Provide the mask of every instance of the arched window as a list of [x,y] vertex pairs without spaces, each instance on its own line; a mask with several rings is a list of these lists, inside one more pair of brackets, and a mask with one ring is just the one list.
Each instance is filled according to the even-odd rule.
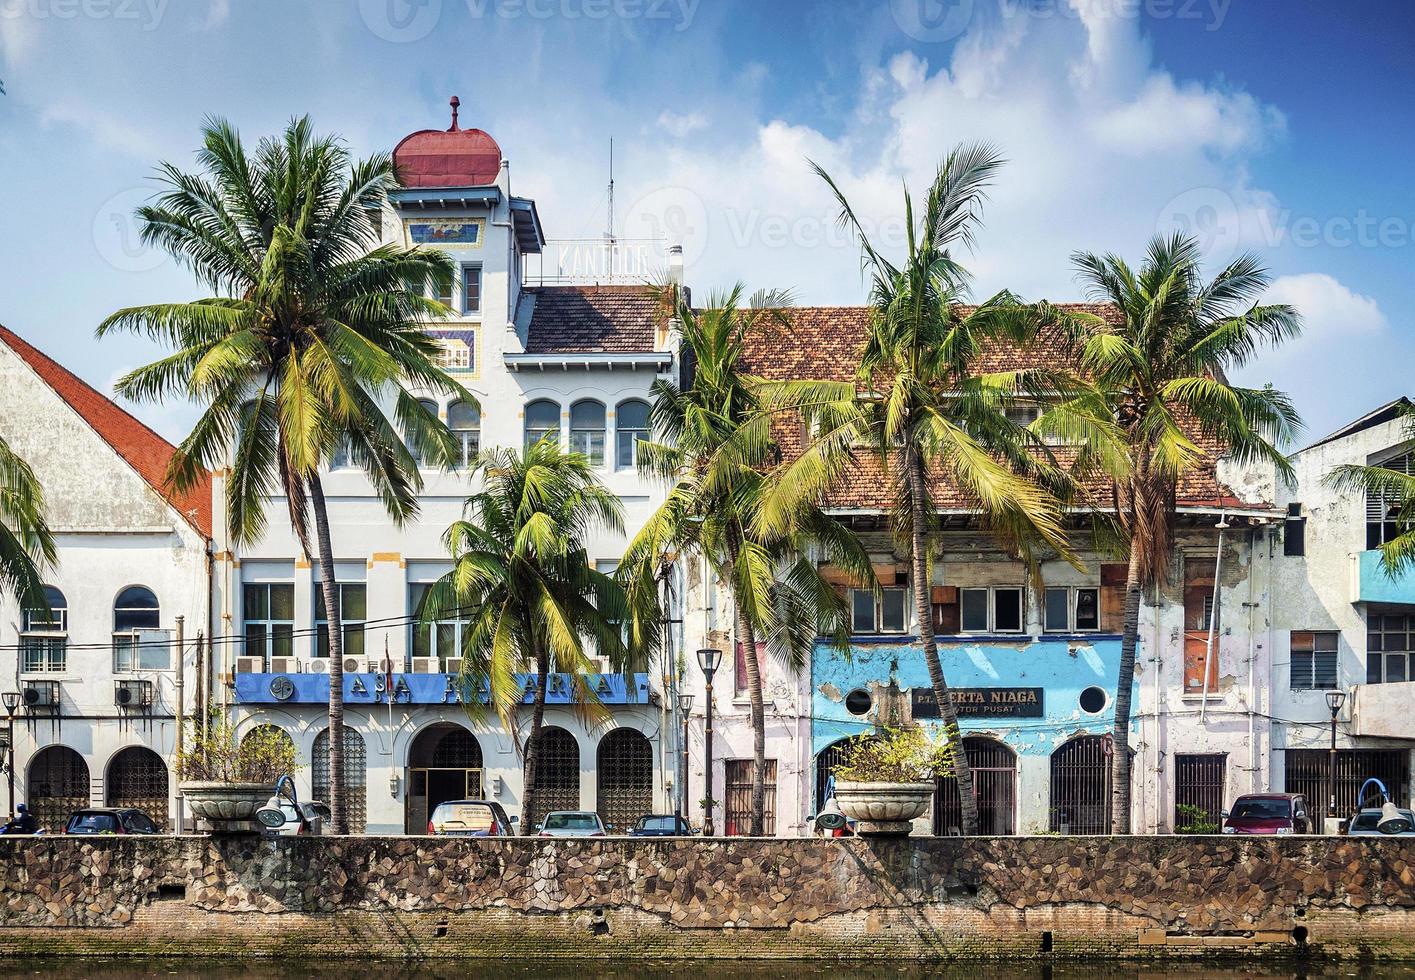
[[560,407],[555,402],[543,399],[529,403],[525,410],[525,445],[527,449],[540,440],[558,432],[560,424]]
[[44,673],[63,672],[66,668],[68,610],[67,601],[62,592],[53,586],[43,586],[46,609],[29,607],[23,610],[21,641],[21,671],[25,673]]
[[[419,399],[418,404],[434,418],[439,417],[439,408],[436,402],[424,399]],[[408,439],[408,448],[415,461],[421,464],[423,461],[423,454],[410,436]]]
[[292,737],[283,729],[278,726],[269,724],[260,724],[248,730],[242,738],[243,744],[258,733],[272,736],[280,742],[293,750],[294,744]]
[[160,613],[158,601],[150,589],[143,586],[131,586],[121,591],[114,602],[113,623],[113,645],[114,671],[120,673],[143,669],[163,669],[171,666],[168,648],[162,643],[151,643],[138,647],[136,630],[156,630],[160,625]]
[[592,466],[599,467],[604,465],[605,458],[606,411],[603,403],[592,400],[582,400],[572,405],[570,413],[570,451],[586,456]]
[[536,825],[550,812],[580,809],[580,772],[578,746],[573,736],[563,728],[551,726],[542,728],[538,736],[540,743],[535,781],[534,812],[523,814],[522,819]]
[[90,777],[88,766],[82,756],[72,748],[55,744],[42,750],[31,759],[26,780],[28,803],[41,828],[51,831],[58,831],[64,827],[72,811],[89,805]]
[[1057,748],[1051,756],[1050,807],[1050,830],[1067,834],[1104,834],[1108,832],[1111,782],[1109,755],[1106,750],[1106,738],[1098,735],[1076,737]]
[[[346,819],[350,834],[363,834],[366,826],[366,784],[367,780],[366,751],[364,740],[356,730],[345,725],[343,732]],[[329,753],[329,729],[325,728],[315,739],[311,771],[312,792],[315,800],[329,804],[331,784]]]
[[135,746],[121,750],[110,762],[106,782],[106,800],[109,807],[139,809],[145,813],[161,831],[168,826],[168,771],[163,759],[155,752],[145,747]]
[[[972,772],[972,779],[978,807],[979,833],[985,836],[1012,835],[1015,831],[1017,758],[1014,752],[1004,743],[985,737],[968,737],[963,740],[964,752]],[[934,834],[940,836],[955,834],[961,826],[961,802],[957,778],[951,773],[935,777]]]
[[475,460],[480,450],[480,409],[474,404],[458,401],[452,403],[448,409],[448,426],[456,440],[460,443],[462,466],[471,465]]
[[649,434],[650,407],[645,401],[635,399],[622,402],[616,408],[617,459],[616,466],[621,469],[634,468],[637,464],[637,446],[640,441],[647,441]]
[[597,809],[610,834],[627,834],[640,818],[652,810],[653,751],[648,739],[635,729],[621,728],[611,732],[600,740],[597,750]]

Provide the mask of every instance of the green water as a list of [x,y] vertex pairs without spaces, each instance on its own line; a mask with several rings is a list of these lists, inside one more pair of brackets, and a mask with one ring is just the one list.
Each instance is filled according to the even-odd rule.
[[1219,966],[1163,964],[1121,965],[1106,963],[1048,965],[1032,962],[938,966],[879,964],[861,966],[813,963],[745,964],[658,964],[616,966],[599,963],[460,962],[425,965],[327,961],[287,963],[185,960],[135,963],[121,960],[55,960],[0,963],[0,980],[23,977],[74,980],[166,980],[172,976],[205,980],[293,980],[311,978],[318,980],[468,980],[472,978],[506,978],[510,980],[588,980],[592,978],[698,980],[866,980],[1091,980],[1309,980],[1351,978],[1358,980],[1415,980],[1415,966],[1353,966],[1325,965],[1304,970],[1298,965],[1272,966]]

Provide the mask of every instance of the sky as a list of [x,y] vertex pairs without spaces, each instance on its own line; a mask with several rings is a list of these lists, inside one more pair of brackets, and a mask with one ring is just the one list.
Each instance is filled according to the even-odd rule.
[[[548,238],[592,238],[606,231],[610,138],[615,142],[615,232],[626,237],[668,236],[684,243],[688,282],[698,295],[732,286],[789,288],[801,304],[863,303],[858,246],[835,226],[836,206],[808,162],[818,161],[840,184],[885,253],[901,249],[904,186],[921,195],[946,152],[961,142],[995,142],[1009,161],[996,181],[970,265],[980,297],[1007,287],[1029,299],[1084,300],[1069,255],[1073,251],[1114,252],[1138,262],[1150,237],[1178,229],[1198,234],[1213,272],[1243,251],[1256,251],[1274,278],[1267,298],[1296,305],[1305,317],[1304,337],[1246,366],[1236,380],[1290,391],[1314,439],[1404,393],[1415,342],[1415,187],[1409,162],[1415,150],[1415,4],[1382,0],[336,0],[0,0],[0,320],[101,388],[160,351],[143,337],[93,338],[98,321],[120,307],[202,295],[170,257],[138,245],[132,210],[154,192],[153,169],[163,159],[190,170],[205,116],[227,117],[253,143],[302,113],[362,154],[389,150],[409,131],[448,125],[448,97],[460,96],[462,124],[490,131],[510,162],[513,193],[536,199]],[[191,420],[190,407],[139,405],[133,411],[174,441]]]

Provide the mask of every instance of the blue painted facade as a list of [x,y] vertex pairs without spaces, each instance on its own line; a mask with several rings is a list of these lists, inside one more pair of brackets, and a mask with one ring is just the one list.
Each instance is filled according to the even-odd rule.
[[[1118,676],[1121,638],[1111,634],[1087,634],[1071,636],[1048,636],[1037,641],[1025,636],[939,637],[939,652],[945,676],[952,688],[975,689],[1042,688],[1041,717],[962,717],[959,722],[964,734],[988,734],[1002,740],[1020,756],[1047,757],[1059,745],[1077,733],[1103,734],[1112,728],[1114,693]],[[907,699],[911,689],[931,688],[922,649],[913,637],[857,637],[848,658],[821,643],[815,650],[812,677],[812,742],[813,756],[841,738],[874,730],[874,718],[851,715],[844,699],[851,691],[894,683]],[[1080,704],[1081,693],[1089,688],[1099,688],[1105,693],[1104,706],[1097,712],[1085,712]],[[938,725],[937,719],[923,719],[924,725]]]
[[1389,604],[1415,604],[1415,571],[1408,571],[1394,577],[1388,575],[1382,563],[1382,552],[1378,550],[1367,550],[1358,555],[1358,593],[1356,601]]
[[[308,674],[240,673],[235,676],[235,701],[244,704],[328,704],[330,677],[326,674]],[[463,688],[468,685],[455,674],[393,673],[394,703],[434,705],[464,703]],[[647,704],[649,699],[648,674],[640,673],[632,675],[590,675],[585,679],[602,705]],[[364,672],[343,674],[344,703],[350,705],[388,703],[386,677],[381,674]],[[568,674],[550,674],[546,699],[547,705],[567,705],[580,701]],[[533,704],[535,679],[533,674],[516,674],[523,691],[523,703]],[[479,697],[484,705],[490,700],[484,688]]]

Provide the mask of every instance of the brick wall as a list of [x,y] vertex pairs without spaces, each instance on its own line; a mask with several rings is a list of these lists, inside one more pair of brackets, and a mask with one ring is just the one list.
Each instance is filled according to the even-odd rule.
[[365,957],[851,957],[1172,956],[1219,952],[1415,958],[1415,845],[1398,840],[1181,838],[914,838],[902,840],[561,841],[404,838],[74,838],[0,839],[0,954],[115,953],[269,956],[308,953]]

